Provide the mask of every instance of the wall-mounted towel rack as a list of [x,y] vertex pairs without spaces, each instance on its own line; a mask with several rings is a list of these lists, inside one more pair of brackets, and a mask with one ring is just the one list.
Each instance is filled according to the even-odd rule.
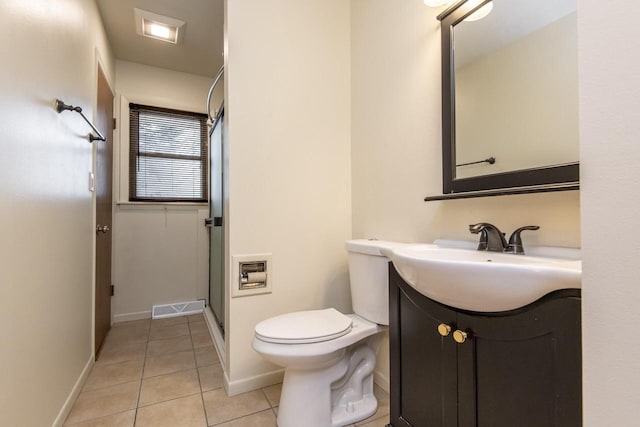
[[90,143],[97,140],[106,142],[106,138],[102,134],[88,119],[83,113],[81,107],[75,107],[71,105],[66,104],[62,101],[60,99],[56,99],[56,110],[59,114],[64,111],[74,111],[80,114],[81,116],[87,123],[97,135],[97,136],[92,133],[88,134],[88,139]]
[[488,158],[483,160],[465,163],[460,164],[456,164],[456,167],[466,166],[476,164],[485,163],[494,164],[496,161],[495,157],[490,157]]

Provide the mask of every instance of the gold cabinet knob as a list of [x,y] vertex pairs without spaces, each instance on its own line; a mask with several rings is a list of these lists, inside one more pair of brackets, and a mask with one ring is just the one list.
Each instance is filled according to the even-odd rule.
[[451,326],[450,326],[443,323],[439,324],[437,329],[438,329],[439,334],[443,337],[445,337],[449,335],[451,331]]
[[453,338],[457,343],[461,344],[465,342],[468,336],[469,335],[465,332],[459,330],[455,330],[453,334]]

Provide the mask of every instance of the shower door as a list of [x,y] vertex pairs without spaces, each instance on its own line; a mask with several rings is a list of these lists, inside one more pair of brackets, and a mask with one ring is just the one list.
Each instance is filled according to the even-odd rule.
[[209,239],[210,243],[209,260],[209,305],[224,336],[225,307],[224,302],[225,297],[224,280],[224,245],[225,226],[223,216],[223,181],[222,132],[224,115],[222,111],[210,132],[210,177],[209,186],[210,190],[209,213],[210,218],[206,219],[209,230]]

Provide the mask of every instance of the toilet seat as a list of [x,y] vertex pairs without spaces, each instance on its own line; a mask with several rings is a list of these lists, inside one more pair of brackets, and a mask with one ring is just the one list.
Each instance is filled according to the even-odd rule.
[[304,311],[284,314],[260,322],[255,328],[256,338],[262,341],[280,344],[301,344],[314,343],[332,340],[345,335],[351,331],[353,322],[351,318],[330,307],[329,309]]

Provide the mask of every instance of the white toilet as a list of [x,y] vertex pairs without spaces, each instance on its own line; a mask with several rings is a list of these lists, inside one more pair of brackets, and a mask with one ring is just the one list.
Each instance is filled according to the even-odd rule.
[[284,314],[263,321],[256,325],[252,347],[266,359],[285,368],[285,372],[277,421],[278,427],[336,427],[348,425],[373,415],[377,408],[377,401],[373,393],[373,377],[381,334],[389,320],[388,307],[388,259],[383,256],[379,249],[394,247],[399,243],[371,240],[351,240],[346,242],[349,258],[350,284],[354,314],[343,314],[333,308]]

